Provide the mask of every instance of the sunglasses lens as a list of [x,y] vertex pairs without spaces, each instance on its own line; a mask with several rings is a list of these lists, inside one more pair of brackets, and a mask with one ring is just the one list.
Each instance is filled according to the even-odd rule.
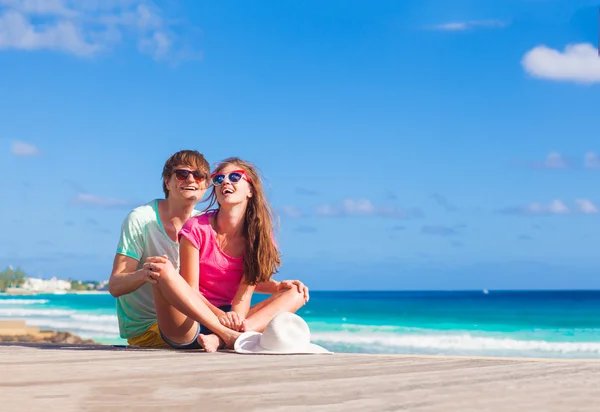
[[185,180],[187,179],[190,172],[186,170],[175,170],[175,175],[178,180]]
[[236,183],[240,181],[242,177],[242,174],[238,172],[233,172],[229,174],[229,179],[232,183]]
[[212,181],[215,186],[222,184],[225,178],[225,175],[223,174],[220,174],[213,176]]
[[205,178],[200,172],[196,170],[192,171],[183,169],[177,169],[173,172],[178,180],[183,181],[187,180],[190,174],[192,175],[196,182],[200,182],[204,180],[205,180]]

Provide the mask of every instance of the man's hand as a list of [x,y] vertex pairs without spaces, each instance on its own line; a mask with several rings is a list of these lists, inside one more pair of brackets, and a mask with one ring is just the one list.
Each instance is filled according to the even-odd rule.
[[131,257],[123,255],[117,253],[115,256],[111,273],[108,284],[108,289],[111,295],[116,298],[122,296],[132,293],[147,283],[156,283],[156,280],[152,278],[149,270],[142,267],[138,269],[139,261]]
[[304,285],[301,281],[297,280],[284,280],[279,283],[277,289],[277,293],[297,286],[297,291],[303,294],[305,303],[309,302],[309,294],[308,287]]
[[156,275],[150,270],[146,268],[141,268],[135,273],[139,278],[145,282],[149,283],[154,284],[158,283],[158,275]]
[[243,321],[244,323],[244,318],[235,312],[231,311],[229,312],[223,312],[223,314],[218,317],[220,323],[227,328],[232,329],[236,331],[240,331],[242,327]]
[[147,276],[149,282],[154,283],[158,283],[160,276],[166,276],[167,274],[171,274],[176,271],[173,265],[165,254],[162,256],[152,256],[147,258],[142,270],[145,270],[143,276]]

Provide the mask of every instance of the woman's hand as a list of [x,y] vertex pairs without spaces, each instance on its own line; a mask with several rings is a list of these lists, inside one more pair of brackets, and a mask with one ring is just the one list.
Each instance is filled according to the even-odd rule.
[[277,292],[279,292],[296,287],[297,287],[299,293],[303,293],[305,303],[307,303],[309,299],[309,292],[308,287],[304,285],[301,281],[297,280],[283,280],[278,284],[277,288]]
[[172,274],[176,272],[175,268],[166,255],[161,256],[155,256],[147,257],[143,267],[147,272],[148,276],[154,280],[153,284],[159,281],[160,277],[164,277]]
[[233,311],[228,312],[223,312],[223,314],[218,317],[220,323],[224,326],[228,328],[232,329],[236,331],[241,331],[243,323],[245,319],[240,315]]

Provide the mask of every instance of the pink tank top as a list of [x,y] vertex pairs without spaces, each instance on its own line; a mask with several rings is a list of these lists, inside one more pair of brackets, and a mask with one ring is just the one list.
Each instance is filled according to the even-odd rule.
[[237,258],[229,256],[222,252],[216,240],[215,232],[210,223],[209,218],[214,215],[216,211],[210,211],[202,215],[194,216],[187,220],[178,234],[178,238],[185,237],[199,250],[200,263],[199,284],[199,291],[210,302],[216,306],[231,305],[237,291],[243,275],[243,258]]

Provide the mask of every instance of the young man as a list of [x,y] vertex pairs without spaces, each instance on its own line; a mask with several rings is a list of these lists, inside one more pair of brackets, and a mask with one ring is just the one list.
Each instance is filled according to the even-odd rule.
[[117,312],[120,334],[131,345],[147,347],[169,347],[161,338],[157,325],[156,314],[151,283],[155,282],[143,267],[147,256],[167,256],[177,270],[179,265],[179,246],[177,242],[177,234],[187,219],[201,213],[193,208],[202,200],[209,184],[210,167],[203,155],[196,151],[184,150],[172,155],[165,163],[162,174],[165,199],[155,199],[131,211],[124,220],[108,286],[110,293],[117,298]]
[[[152,287],[151,283],[157,283],[151,276],[152,272],[143,267],[147,257],[156,256],[166,256],[173,266],[179,272],[179,246],[177,242],[178,233],[183,225],[190,217],[201,213],[194,208],[202,199],[209,185],[210,167],[203,155],[196,151],[184,150],[172,155],[165,163],[162,174],[165,199],[155,199],[144,205],[138,207],[129,213],[122,224],[121,233],[108,286],[110,293],[117,298],[117,315],[119,324],[120,336],[127,340],[128,344],[143,347],[170,347],[162,338],[158,327]],[[273,280],[257,285],[256,292],[270,294],[295,287],[304,295],[305,303],[309,299],[308,288],[299,281],[277,281]]]

